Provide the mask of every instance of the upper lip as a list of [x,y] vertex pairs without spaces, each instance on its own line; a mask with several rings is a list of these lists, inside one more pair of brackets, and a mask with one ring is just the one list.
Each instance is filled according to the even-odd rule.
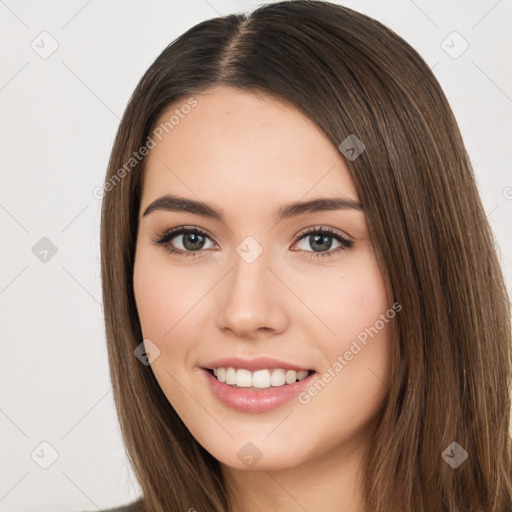
[[242,368],[250,371],[254,371],[262,369],[289,369],[297,371],[307,371],[312,369],[298,364],[264,356],[249,358],[235,357],[230,357],[219,359],[209,362],[202,367],[208,369],[225,368],[232,367],[238,369]]

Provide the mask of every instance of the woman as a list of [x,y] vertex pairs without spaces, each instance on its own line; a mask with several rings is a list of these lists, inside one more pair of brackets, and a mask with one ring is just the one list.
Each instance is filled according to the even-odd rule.
[[380,23],[347,8],[325,2],[292,0],[263,6],[246,16],[232,15],[201,22],[168,46],[145,73],[126,108],[113,148],[104,189],[101,238],[103,295],[111,376],[123,437],[144,496],[128,510],[167,511],[212,511],[309,510],[357,512],[511,511],[512,503],[509,385],[511,374],[509,301],[489,228],[460,132],[443,92],[428,66],[407,43]]

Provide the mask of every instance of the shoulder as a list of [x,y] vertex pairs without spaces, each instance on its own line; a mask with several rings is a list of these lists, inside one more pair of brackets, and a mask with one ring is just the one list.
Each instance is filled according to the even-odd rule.
[[141,497],[135,501],[121,506],[107,509],[102,509],[101,512],[145,512],[143,505],[143,501]]

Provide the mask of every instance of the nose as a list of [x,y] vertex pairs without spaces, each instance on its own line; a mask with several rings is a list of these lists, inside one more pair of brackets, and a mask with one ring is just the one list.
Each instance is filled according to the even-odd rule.
[[286,288],[276,276],[275,270],[271,269],[271,263],[265,251],[252,262],[247,261],[236,252],[233,258],[233,266],[221,283],[217,290],[218,296],[217,322],[220,329],[230,333],[238,338],[251,339],[266,337],[286,330],[289,318],[286,311]]

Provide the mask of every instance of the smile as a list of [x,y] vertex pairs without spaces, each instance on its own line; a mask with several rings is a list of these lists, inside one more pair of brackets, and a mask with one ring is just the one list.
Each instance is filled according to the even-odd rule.
[[201,372],[211,393],[213,398],[229,409],[241,412],[256,414],[272,411],[296,399],[297,395],[307,389],[316,377],[317,372],[312,370],[288,370],[280,368],[270,369],[263,369],[252,371],[242,368],[236,369],[232,367],[220,367],[215,369],[203,368]]
[[307,377],[312,372],[305,370],[297,371],[290,369],[263,369],[252,371],[242,368],[237,369],[232,367],[221,367],[210,370],[218,381],[237,388],[264,389],[283,386],[287,384],[292,384]]

